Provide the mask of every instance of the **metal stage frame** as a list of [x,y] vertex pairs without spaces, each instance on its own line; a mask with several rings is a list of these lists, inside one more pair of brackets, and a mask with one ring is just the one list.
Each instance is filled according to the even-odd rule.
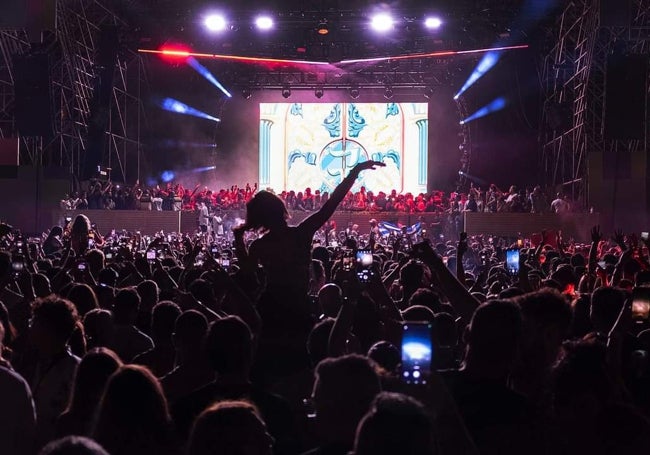
[[30,42],[25,29],[0,29],[0,47],[2,54],[0,65],[0,137],[18,137],[14,116],[13,70],[12,55],[27,54],[38,48],[38,52],[46,52],[50,58],[51,103],[54,114],[52,120],[54,133],[52,137],[20,137],[20,164],[58,166],[68,169],[72,177],[79,178],[88,143],[88,132],[93,112],[93,97],[101,67],[97,64],[99,34],[102,27],[109,25],[117,28],[120,42],[115,65],[110,101],[107,111],[101,114],[107,117],[104,144],[99,165],[112,168],[112,179],[119,181],[134,182],[139,179],[142,155],[142,138],[146,120],[142,98],[148,87],[144,63],[141,56],[127,45],[130,25],[113,10],[105,0],[55,0],[55,30],[50,40],[44,32],[44,41],[35,45]]
[[647,150],[648,142],[647,130],[643,140],[630,141],[610,140],[604,137],[605,91],[607,58],[618,44],[624,42],[631,53],[647,55],[650,50],[650,0],[633,0],[629,26],[612,26],[602,23],[600,0],[571,0],[557,18],[554,30],[555,44],[543,59],[542,80],[544,94],[542,118],[542,127],[540,131],[541,157],[541,170],[548,186],[564,192],[587,207],[594,204],[589,200],[588,157],[590,153],[616,153],[621,150],[632,152]]

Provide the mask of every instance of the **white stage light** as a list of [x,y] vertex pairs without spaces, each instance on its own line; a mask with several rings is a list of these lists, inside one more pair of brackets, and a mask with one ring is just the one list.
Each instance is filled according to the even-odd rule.
[[205,17],[204,21],[204,25],[209,31],[216,32],[224,31],[227,25],[226,20],[222,15],[216,14],[210,14]]
[[259,16],[258,18],[257,16],[255,23],[258,29],[263,30],[268,30],[272,28],[273,26],[273,21],[271,17],[267,16]]
[[384,32],[388,31],[393,28],[393,24],[394,22],[392,17],[387,13],[378,13],[372,17],[371,26],[375,31]]
[[436,17],[427,17],[425,20],[425,27],[431,29],[436,29],[440,28],[442,24],[442,20],[440,18]]

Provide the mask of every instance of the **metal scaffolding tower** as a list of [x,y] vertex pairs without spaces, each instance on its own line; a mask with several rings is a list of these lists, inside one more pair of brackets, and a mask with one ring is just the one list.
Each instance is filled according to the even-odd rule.
[[556,21],[554,34],[555,38],[554,46],[544,59],[542,77],[544,96],[541,134],[541,167],[547,186],[570,195],[573,199],[586,207],[590,205],[588,187],[587,156],[591,153],[613,152],[621,148],[631,151],[646,150],[647,139],[634,141],[619,141],[605,139],[604,132],[605,92],[607,73],[607,59],[617,45],[624,42],[629,52],[636,54],[647,54],[650,49],[650,0],[633,0],[630,24],[618,26],[607,25],[601,22],[601,2],[597,0],[572,0],[565,8]]
[[[128,34],[129,25],[114,11],[110,8],[111,2],[96,0],[56,0],[56,12],[55,39],[50,43],[45,43],[45,51],[50,55],[50,71],[52,102],[54,117],[52,121],[54,134],[51,138],[31,137],[21,137],[21,164],[34,164],[53,165],[68,168],[73,176],[79,177],[84,156],[88,148],[88,134],[93,112],[93,101],[98,79],[98,72],[102,69],[98,61],[100,33],[105,26],[116,27],[120,38],[106,123],[104,147],[98,164],[116,169],[112,176],[119,180],[135,181],[140,177],[141,133],[144,120],[144,110],[141,101],[145,78],[144,66],[141,57],[122,43],[122,37]],[[14,118],[14,99],[12,61],[13,56],[28,54],[33,48],[24,30],[0,30],[0,47],[2,54],[0,65],[0,137],[16,137],[17,133]],[[42,43],[39,51],[44,52]]]

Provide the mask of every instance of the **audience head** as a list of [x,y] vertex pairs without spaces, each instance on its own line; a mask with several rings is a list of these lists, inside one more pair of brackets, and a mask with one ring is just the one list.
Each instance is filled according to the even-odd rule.
[[592,293],[590,318],[593,326],[596,331],[605,334],[609,333],[617,319],[625,302],[626,296],[622,290],[612,287],[602,287],[597,289]]
[[30,336],[36,348],[43,354],[58,354],[66,345],[77,325],[79,318],[77,311],[73,303],[65,299],[56,296],[52,296],[41,299],[37,299],[32,305],[32,318],[30,322]]
[[115,295],[113,312],[115,324],[120,325],[133,325],[137,317],[138,310],[140,303],[140,298],[136,290],[132,288],[125,288],[127,289],[122,289]]
[[176,320],[182,313],[178,305],[171,301],[162,301],[155,305],[152,313],[151,332],[154,343],[157,345],[164,343],[171,344]]
[[108,380],[98,409],[94,432],[94,438],[111,453],[119,453],[128,448],[132,448],[130,453],[136,453],[135,448],[143,445],[148,446],[154,446],[167,440],[171,422],[166,401],[159,382],[147,368],[136,365],[123,365]]
[[258,411],[252,404],[242,401],[224,401],[215,404],[202,412],[194,423],[188,444],[187,455],[212,455],[216,454],[225,455],[271,455],[274,440],[266,430],[266,426]]
[[196,310],[189,310],[184,312],[175,320],[173,338],[174,344],[179,351],[190,351],[194,352],[202,350],[204,341],[208,330],[208,322],[205,316]]
[[158,302],[159,296],[159,290],[158,286],[156,282],[152,280],[143,280],[137,287],[137,292],[140,297],[141,301],[141,307],[149,310],[155,306]]
[[224,376],[230,375],[237,376],[247,376],[252,363],[252,334],[248,325],[238,317],[234,316],[228,316],[211,323],[205,342],[206,350],[209,361],[217,374]]
[[110,455],[107,451],[102,448],[98,443],[91,439],[83,436],[68,436],[61,439],[56,440],[49,443],[39,451],[39,455]]
[[371,402],[380,391],[380,381],[374,365],[368,358],[357,355],[348,355],[337,358],[329,358],[320,362],[315,371],[315,381],[312,394],[316,415],[316,419],[321,435],[325,440],[352,443],[358,422],[369,408]]
[[51,284],[49,278],[45,274],[41,273],[36,274],[32,275],[34,290],[36,297],[43,298],[48,296],[52,293]]
[[423,283],[424,273],[424,268],[423,264],[417,261],[411,260],[403,266],[400,270],[400,281],[402,285],[405,289],[409,289],[416,290],[421,287]]
[[491,300],[480,305],[475,311],[468,327],[466,335],[467,349],[465,361],[465,367],[474,374],[505,379],[510,372],[518,356],[522,330],[522,318],[518,305],[508,300]]
[[106,347],[111,345],[113,341],[114,327],[113,317],[110,311],[102,309],[95,309],[88,312],[84,317],[83,321],[87,343],[87,347],[90,349],[97,347]]
[[522,342],[524,361],[537,361],[548,367],[555,362],[562,343],[568,334],[572,318],[571,308],[565,297],[557,291],[549,289],[523,295],[516,300],[521,310],[524,326]]
[[118,368],[122,366],[122,362],[114,352],[106,348],[96,348],[89,351],[81,360],[76,370],[73,388],[68,407],[68,411],[77,412],[82,412],[85,410],[94,410],[101,397],[105,386],[109,378]]
[[397,373],[401,362],[401,354],[399,349],[391,343],[387,341],[380,341],[371,346],[368,352],[368,357],[372,360],[387,373],[393,374]]
[[82,317],[91,310],[99,308],[98,300],[92,288],[86,284],[74,284],[70,289],[66,297],[75,305],[80,316]]
[[336,284],[332,283],[328,283],[321,288],[318,293],[318,300],[320,307],[325,315],[325,316],[334,318],[337,316],[342,303],[342,289]]
[[433,455],[436,451],[436,442],[433,432],[433,420],[421,403],[406,395],[395,393],[382,392],[374,400],[368,412],[360,422],[356,436],[354,451],[354,455],[393,455],[399,453],[413,455]]
[[259,191],[246,205],[247,212],[246,215],[246,227],[253,229],[271,230],[285,226],[289,215],[284,202],[278,197],[272,193],[267,191]]

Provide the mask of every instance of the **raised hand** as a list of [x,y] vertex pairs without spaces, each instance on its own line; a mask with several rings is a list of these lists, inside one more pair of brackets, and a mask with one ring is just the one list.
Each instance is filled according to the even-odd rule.
[[613,240],[619,245],[621,249],[626,249],[623,232],[622,229],[618,229],[614,231]]
[[591,228],[591,238],[593,243],[598,244],[602,239],[602,234],[600,230],[600,225],[597,225]]
[[376,161],[368,160],[370,161],[366,161],[358,163],[352,170],[352,172],[356,172],[357,174],[364,170],[372,170],[376,169],[376,166],[381,167],[386,167],[385,163]]

